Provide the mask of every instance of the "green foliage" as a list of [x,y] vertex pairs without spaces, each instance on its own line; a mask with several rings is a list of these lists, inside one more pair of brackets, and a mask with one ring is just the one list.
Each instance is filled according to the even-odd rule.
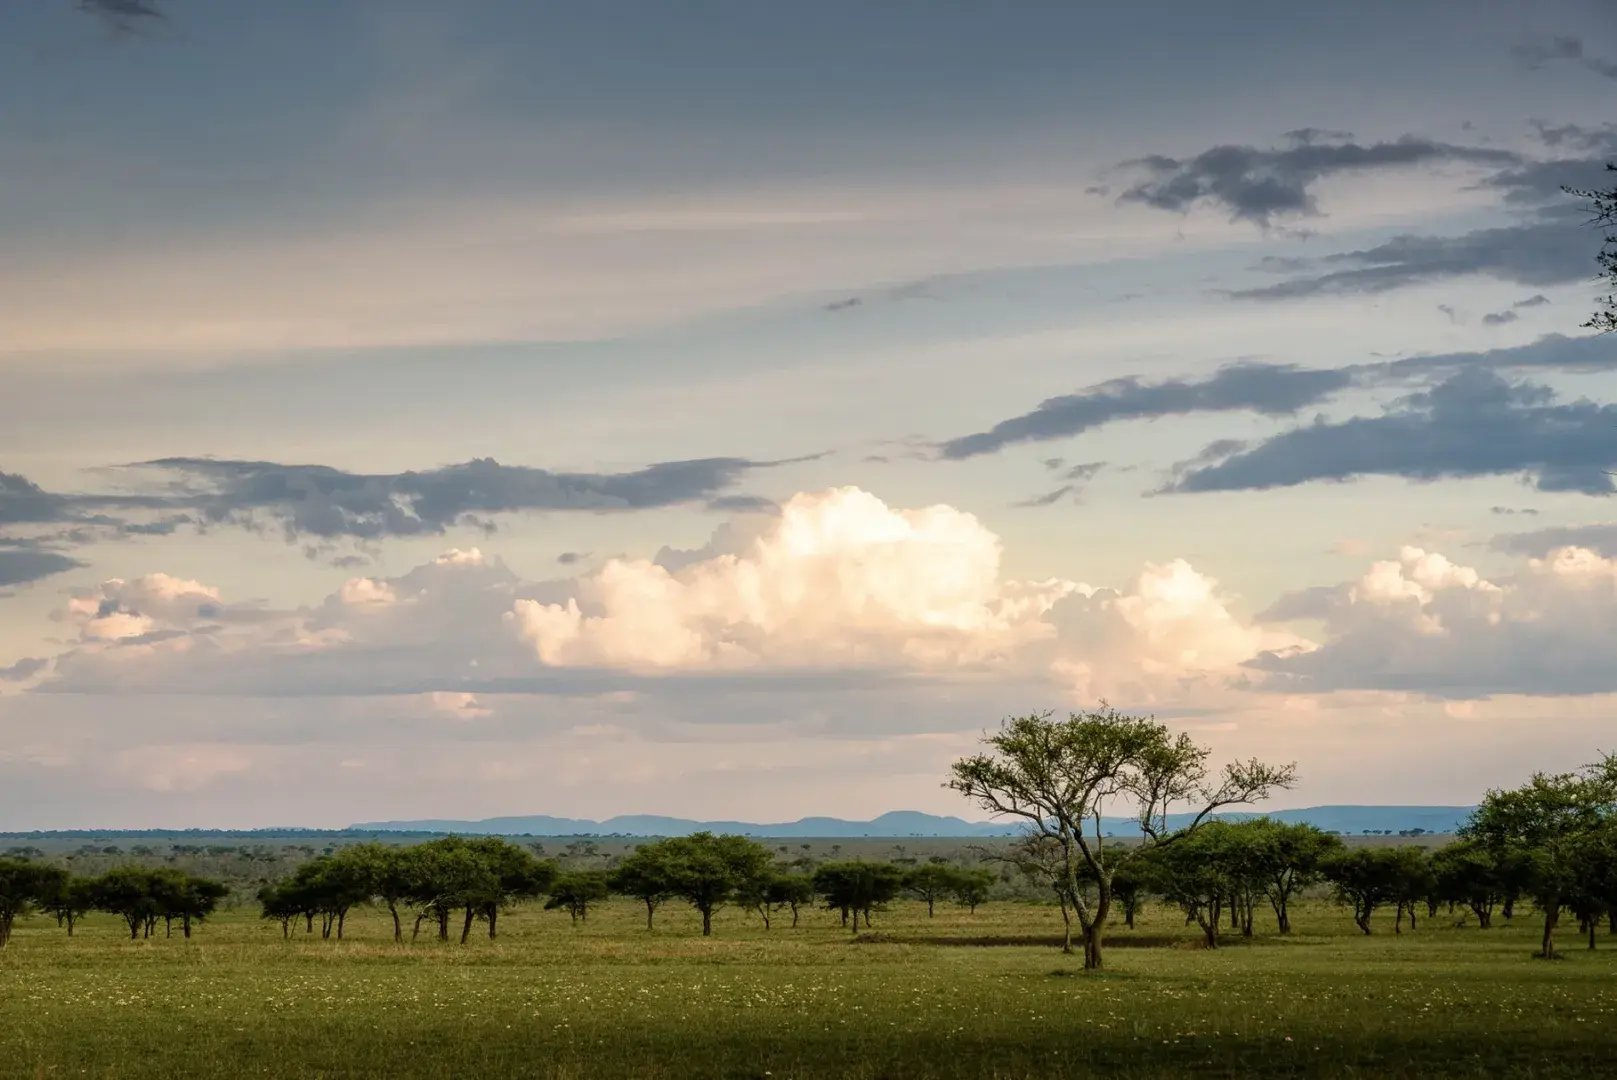
[[546,910],[566,909],[575,924],[586,920],[590,907],[606,900],[611,893],[606,872],[598,870],[560,872],[550,887],[550,895],[545,905]]
[[1512,852],[1525,853],[1523,880],[1526,892],[1533,897],[1544,918],[1539,953],[1544,958],[1554,957],[1553,935],[1563,909],[1574,903],[1582,903],[1599,885],[1586,880],[1591,872],[1589,860],[1601,849],[1601,838],[1617,818],[1617,755],[1610,755],[1578,771],[1554,774],[1538,773],[1518,789],[1489,791],[1463,830],[1464,836],[1480,843],[1502,861]]
[[699,832],[688,836],[666,838],[645,846],[653,850],[649,856],[664,877],[667,894],[685,900],[702,914],[704,936],[711,934],[713,914],[740,894],[756,888],[771,872],[772,856],[766,847],[746,837]]
[[0,857],[0,948],[5,947],[11,936],[15,920],[44,905],[64,887],[66,874],[57,868],[31,860]]
[[[1108,854],[1099,826],[1109,800],[1121,798],[1134,804],[1145,847],[1174,843],[1198,828],[1217,808],[1263,799],[1273,790],[1291,786],[1295,768],[1270,766],[1255,760],[1229,764],[1216,778],[1208,778],[1208,752],[1183,733],[1175,735],[1154,719],[1130,716],[1104,705],[1100,710],[1055,721],[1048,713],[1006,719],[998,732],[984,738],[989,750],[955,762],[949,785],[991,814],[1021,819],[1029,838],[1020,863],[1024,871],[1047,876],[1064,911],[1075,913],[1083,933],[1086,968],[1102,966],[1102,942],[1111,907],[1117,858]],[[1172,808],[1183,803],[1197,807],[1188,827],[1171,831],[1167,825]],[[1063,950],[1071,950],[1070,931]]]
[[812,879],[814,889],[828,909],[838,911],[845,926],[852,914],[851,929],[857,932],[861,915],[867,928],[871,925],[871,911],[884,907],[897,896],[905,886],[905,875],[902,869],[888,863],[841,862],[824,864],[815,869]]

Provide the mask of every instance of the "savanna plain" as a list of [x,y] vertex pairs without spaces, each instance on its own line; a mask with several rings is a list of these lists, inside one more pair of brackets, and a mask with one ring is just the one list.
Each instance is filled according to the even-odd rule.
[[87,915],[71,938],[44,916],[21,921],[0,962],[0,1075],[21,1077],[326,1076],[425,1077],[985,1077],[1237,1075],[1514,1077],[1617,1076],[1617,939],[1602,929],[1593,952],[1569,933],[1560,960],[1535,960],[1540,922],[1527,910],[1484,931],[1445,912],[1397,935],[1390,910],[1365,937],[1345,909],[1320,898],[1298,905],[1292,934],[1230,935],[1213,951],[1175,907],[1147,905],[1132,928],[1113,926],[1105,970],[1090,973],[1059,950],[1061,918],[1053,904],[993,903],[976,910],[902,902],[878,912],[874,927],[853,935],[826,911],[805,911],[797,928],[727,907],[704,939],[696,913],[668,905],[650,931],[639,903],[619,898],[592,908],[584,922],[525,903],[501,919],[499,938],[394,945],[386,912],[356,911],[341,942],[295,930],[289,940],[249,904],[220,911],[193,936],[132,941],[119,918]]

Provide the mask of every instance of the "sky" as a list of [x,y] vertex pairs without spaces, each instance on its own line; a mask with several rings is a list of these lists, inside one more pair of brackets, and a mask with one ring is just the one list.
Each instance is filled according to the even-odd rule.
[[1583,328],[1602,294],[1587,206],[1561,189],[1600,186],[1617,151],[1617,11],[1606,1],[1351,4],[745,3],[287,0],[12,0],[0,12],[0,827],[325,826],[391,818],[644,813],[764,821],[909,809],[975,815],[942,781],[1005,716],[1114,706],[1190,732],[1214,758],[1296,762],[1300,782],[1272,804],[1457,803],[1617,747],[1617,340]]

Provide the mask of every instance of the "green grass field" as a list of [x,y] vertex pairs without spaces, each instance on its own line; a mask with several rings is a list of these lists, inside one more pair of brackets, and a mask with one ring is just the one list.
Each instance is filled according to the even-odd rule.
[[993,904],[971,915],[950,906],[929,921],[922,906],[908,903],[877,915],[875,932],[856,942],[825,912],[806,913],[803,928],[763,930],[757,919],[726,909],[711,940],[700,938],[695,913],[669,904],[648,934],[639,905],[616,900],[575,929],[563,913],[524,907],[502,919],[498,942],[474,935],[469,944],[391,945],[385,914],[362,912],[340,944],[296,934],[290,943],[248,909],[221,914],[188,943],[177,937],[132,943],[116,918],[92,914],[71,940],[47,918],[27,919],[0,958],[0,1075],[32,1077],[307,1076],[448,1077],[985,1077],[1221,1075],[1539,1077],[1617,1075],[1617,939],[1601,932],[1601,949],[1588,954],[1574,931],[1563,935],[1564,960],[1531,960],[1538,930],[1531,916],[1485,933],[1441,917],[1395,937],[1388,918],[1369,939],[1358,935],[1344,911],[1319,902],[1303,908],[1289,940],[1266,934],[1207,952],[1171,909],[1149,907],[1137,930],[1115,929],[1104,974],[1089,974],[1042,940],[1060,929],[1054,907]]

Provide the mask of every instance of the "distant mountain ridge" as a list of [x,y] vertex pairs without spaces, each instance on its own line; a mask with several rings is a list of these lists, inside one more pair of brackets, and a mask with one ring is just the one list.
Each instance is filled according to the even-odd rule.
[[[349,830],[544,836],[679,836],[701,831],[774,838],[934,837],[970,838],[1015,835],[1020,829],[1014,821],[970,822],[958,817],[911,811],[892,811],[865,822],[831,817],[809,817],[790,822],[703,821],[656,815],[620,815],[600,821],[539,815],[507,816],[475,820],[429,819],[367,822],[350,825]],[[1346,833],[1421,831],[1427,833],[1454,833],[1472,812],[1471,806],[1404,806],[1334,805],[1268,812],[1230,812],[1217,816],[1231,821],[1263,816],[1286,822],[1307,822],[1327,831]],[[1102,818],[1102,830],[1124,837],[1138,832],[1133,818]],[[1187,824],[1193,815],[1169,815],[1170,828]]]

